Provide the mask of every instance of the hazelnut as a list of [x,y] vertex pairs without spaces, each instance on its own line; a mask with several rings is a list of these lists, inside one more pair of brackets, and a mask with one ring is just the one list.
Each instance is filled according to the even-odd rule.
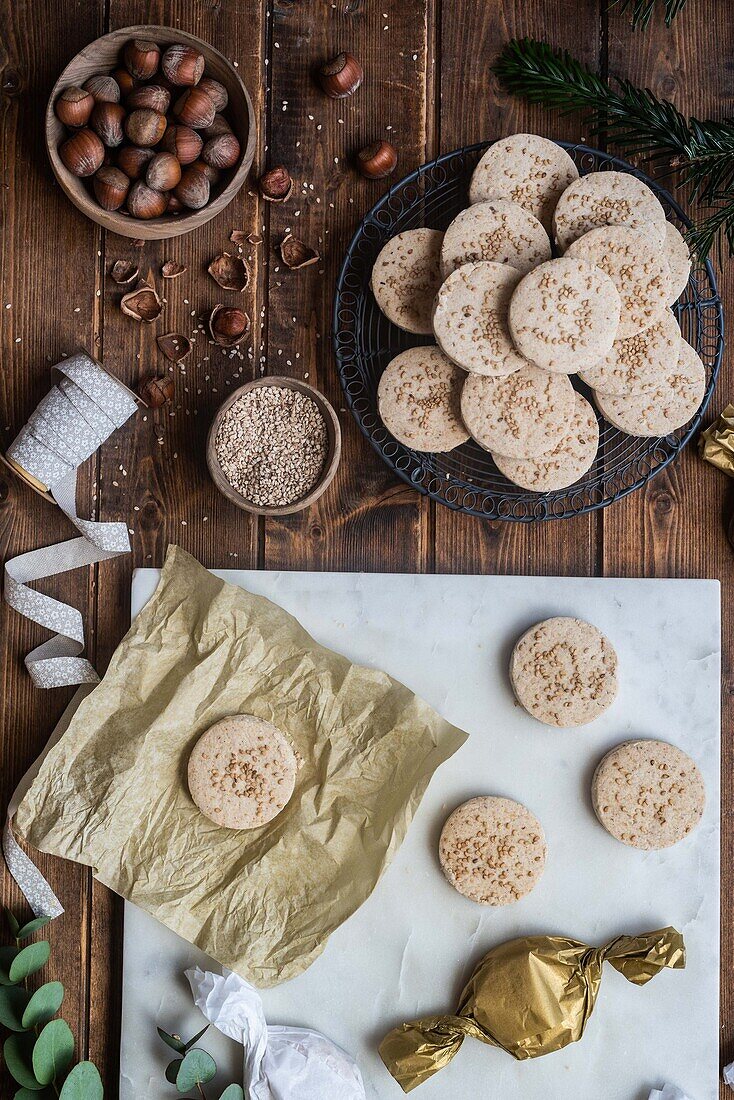
[[166,127],[166,120],[164,115],[154,110],[147,108],[132,111],[127,117],[124,124],[125,134],[132,143],[141,146],[152,146],[157,144],[164,134]]
[[112,211],[119,209],[125,201],[130,185],[130,179],[117,167],[103,166],[96,173],[93,179],[93,189],[98,202],[105,210]]
[[[168,194],[168,203],[166,209],[166,213],[176,214],[182,212],[185,208],[178,198],[172,192]],[[164,275],[164,278],[169,276]]]
[[90,77],[86,82],[84,86],[93,96],[96,103],[120,103],[121,91],[119,85],[114,77],[102,74]]
[[204,74],[205,60],[202,54],[190,46],[182,44],[173,44],[167,48],[163,55],[162,62],[162,68],[165,75],[171,84],[179,86],[193,86],[198,84]]
[[120,90],[121,96],[125,97],[129,95],[137,85],[135,78],[124,68],[120,67],[113,72],[112,76],[118,85]]
[[318,75],[321,86],[326,95],[332,98],[344,98],[350,96],[358,89],[362,82],[364,74],[362,67],[357,59],[351,53],[341,52],[320,67]]
[[91,130],[86,128],[76,132],[59,147],[59,155],[66,168],[74,175],[78,177],[92,176],[102,164],[104,159],[105,149],[99,137]]
[[199,209],[206,205],[209,200],[210,192],[210,182],[206,175],[192,164],[184,169],[181,179],[175,190],[175,196],[185,206],[191,209]]
[[211,186],[215,186],[219,181],[221,177],[221,173],[220,170],[207,163],[202,160],[196,160],[191,167],[202,173],[208,180]]
[[143,108],[148,108],[164,114],[169,110],[171,96],[169,90],[156,83],[135,88],[127,97],[126,102],[127,107],[131,110]]
[[293,187],[293,182],[287,169],[283,165],[272,168],[260,178],[259,189],[263,198],[271,202],[284,202],[290,197]]
[[134,290],[126,293],[120,301],[120,307],[123,313],[141,322],[151,322],[157,319],[162,311],[163,305],[160,297],[154,287],[141,280]]
[[96,104],[90,118],[90,126],[107,147],[117,147],[123,143],[123,122],[126,116],[125,108],[120,104],[107,101],[103,101]]
[[125,66],[130,74],[138,80],[148,80],[155,75],[158,69],[160,58],[160,51],[158,45],[153,41],[142,39],[133,39],[124,47],[123,58]]
[[153,378],[148,380],[140,391],[140,396],[147,406],[154,409],[162,407],[173,400],[175,393],[175,386],[173,378],[169,375],[162,378]]
[[125,146],[119,150],[116,159],[117,166],[132,180],[136,180],[142,177],[145,173],[147,165],[155,154],[153,149],[134,146]]
[[361,174],[367,178],[374,179],[384,178],[392,173],[397,165],[398,156],[396,150],[392,144],[384,140],[380,140],[368,145],[358,153],[358,166]]
[[148,187],[158,191],[169,191],[176,187],[181,178],[181,165],[173,153],[162,152],[156,154],[149,163],[146,172],[146,183]]
[[77,86],[70,86],[63,91],[57,100],[55,106],[55,112],[60,121],[65,125],[73,128],[86,126],[95,104],[94,98],[89,91]]
[[212,124],[202,128],[204,137],[207,139],[220,135],[218,134],[233,132],[229,123],[223,115],[216,113]]
[[110,270],[111,276],[115,282],[121,285],[127,285],[137,278],[139,271],[137,265],[132,261],[120,259],[115,261]]
[[216,115],[214,105],[206,92],[198,88],[189,88],[178,100],[173,109],[174,113],[181,123],[199,129],[211,125]]
[[320,255],[317,250],[307,245],[299,239],[288,233],[281,243],[280,248],[281,256],[284,263],[290,269],[297,270],[317,263],[320,259]]
[[216,80],[210,77],[203,77],[200,81],[198,86],[207,93],[214,104],[216,112],[220,112],[227,107],[229,98],[227,90],[223,84]]
[[145,220],[161,216],[166,210],[168,203],[167,194],[150,188],[141,180],[137,180],[131,186],[127,199],[127,209],[133,217]]
[[169,125],[166,130],[161,143],[162,149],[175,155],[181,165],[188,165],[197,160],[201,152],[203,144],[202,139],[198,133],[189,127],[181,125]]
[[240,144],[233,133],[223,133],[207,140],[202,151],[202,159],[208,164],[215,168],[224,169],[233,167],[240,158]]
[[238,308],[218,305],[213,309],[209,319],[209,330],[212,338],[217,345],[224,347],[233,347],[248,335],[250,328],[250,320],[247,314]]

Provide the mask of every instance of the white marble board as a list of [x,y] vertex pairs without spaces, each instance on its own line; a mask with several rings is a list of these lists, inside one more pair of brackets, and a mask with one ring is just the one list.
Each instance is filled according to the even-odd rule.
[[[597,945],[614,936],[674,924],[686,934],[688,969],[664,972],[644,988],[635,988],[607,965],[597,1007],[582,1041],[550,1056],[520,1064],[501,1051],[468,1039],[452,1064],[415,1092],[418,1100],[646,1100],[650,1089],[669,1081],[686,1090],[693,1100],[714,1100],[718,1095],[720,663],[720,592],[715,581],[388,575],[224,571],[217,574],[275,601],[298,618],[317,640],[358,662],[383,668],[421,695],[451,721],[471,733],[468,743],[435,774],[405,843],[367,903],[331,937],[325,952],[304,975],[262,994],[269,1022],[313,1026],[358,1057],[370,1100],[398,1100],[403,1094],[379,1060],[376,1044],[392,1025],[421,1015],[451,1010],[470,968],[491,945],[522,934],[562,933]],[[664,852],[639,853],[611,839],[595,820],[588,792],[593,769],[605,751],[623,739],[636,736],[669,739],[693,755],[704,773],[708,799],[703,823],[687,840]],[[511,644],[531,623],[557,613],[588,618],[610,637],[620,658],[620,695],[610,710],[590,727],[567,731],[545,729],[514,704],[506,673]],[[534,893],[515,905],[498,910],[479,907],[450,889],[435,859],[439,828],[454,805],[477,793],[497,793],[520,800],[540,816],[550,849],[545,873]],[[205,956],[129,903],[125,915],[121,1100],[170,1096],[162,1077],[167,1052],[155,1035],[155,1024],[189,1035],[201,1025],[181,970],[195,963],[212,966]],[[210,1031],[205,1042],[220,1062],[222,1085],[237,1078],[240,1061],[235,1044]],[[156,588],[158,571],[136,570],[131,601],[136,615]]]

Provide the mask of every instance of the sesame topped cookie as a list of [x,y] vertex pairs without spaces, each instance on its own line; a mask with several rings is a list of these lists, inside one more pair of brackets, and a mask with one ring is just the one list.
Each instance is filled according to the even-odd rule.
[[538,135],[519,133],[496,141],[483,155],[472,175],[469,196],[471,204],[495,198],[507,199],[523,207],[539,220],[546,230],[550,233],[553,212],[561,194],[579,175],[575,163],[566,151],[556,143]]
[[578,481],[592,466],[597,454],[599,439],[599,424],[593,408],[581,394],[576,393],[574,412],[566,433],[559,444],[546,454],[531,459],[514,459],[493,452],[492,456],[500,472],[517,485],[528,490],[540,493],[562,489]]
[[558,247],[563,253],[577,239],[595,228],[615,225],[644,230],[658,247],[662,247],[665,240],[666,217],[663,207],[653,192],[646,184],[630,173],[614,171],[603,171],[586,174],[571,184],[559,198],[553,217],[553,230]]
[[547,373],[529,365],[507,377],[489,377],[471,373],[465,382],[461,396],[461,415],[472,437],[487,450],[518,459],[538,458],[559,445],[567,432],[575,406],[574,391],[567,376]]
[[445,452],[467,441],[469,433],[462,422],[460,408],[461,388],[466,375],[435,346],[411,348],[401,353],[388,364],[380,380],[378,388],[378,407],[383,423],[398,441],[418,451]]
[[634,395],[657,389],[673,363],[677,363],[681,336],[679,325],[673,313],[667,308],[657,323],[641,332],[623,339],[616,340],[608,354],[596,364],[580,372],[579,376],[588,385],[601,393]]
[[378,306],[388,319],[402,329],[415,334],[428,334],[432,331],[431,316],[434,298],[441,284],[440,257],[443,233],[426,227],[400,233],[385,244],[376,259],[371,276],[371,287]]
[[507,375],[522,368],[527,363],[513,345],[508,325],[508,308],[513,291],[522,277],[520,272],[506,264],[488,261],[462,265],[445,280],[436,298],[433,315],[433,327],[437,343],[450,358],[467,371],[488,375]]
[[678,229],[671,222],[667,222],[664,249],[670,272],[670,287],[668,301],[669,306],[674,304],[685,290],[689,280],[692,266],[690,251],[684,238]]
[[509,264],[524,274],[541,262],[550,258],[551,250],[549,237],[542,225],[534,216],[517,204],[501,198],[475,204],[460,212],[446,230],[441,253],[441,268],[444,279],[463,264],[485,260]]

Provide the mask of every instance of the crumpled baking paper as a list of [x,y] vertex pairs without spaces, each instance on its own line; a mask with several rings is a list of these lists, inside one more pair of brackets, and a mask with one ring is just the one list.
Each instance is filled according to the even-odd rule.
[[648,1100],[693,1100],[693,1098],[676,1086],[667,1084],[661,1089],[653,1089],[650,1093]]
[[[435,769],[462,745],[467,735],[442,719],[432,708],[384,672],[361,667],[317,644],[293,617],[272,602],[221,581],[178,547],[169,548],[159,587],[114,654],[104,680],[81,703],[62,738],[50,750],[16,814],[17,830],[26,841],[43,851],[91,866],[97,879],[260,988],[271,986],[303,972],[323,949],[330,934],[365,901],[399,847]],[[271,721],[285,732],[303,760],[291,802],[273,821],[257,830],[237,831],[220,828],[197,811],[186,786],[187,759],[200,735],[222,717],[245,712]]]
[[365,1100],[366,1096],[361,1074],[354,1059],[321,1033],[307,1028],[267,1025],[261,999],[255,988],[237,975],[227,971],[222,976],[196,968],[185,970],[197,1006],[209,1022],[225,1035],[244,1046],[244,1087],[247,1100],[338,1100]]

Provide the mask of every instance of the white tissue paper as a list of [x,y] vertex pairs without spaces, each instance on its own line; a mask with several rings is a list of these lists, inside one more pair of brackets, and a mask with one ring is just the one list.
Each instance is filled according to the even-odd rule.
[[650,1093],[648,1100],[694,1100],[689,1095],[677,1087],[669,1084],[665,1084],[662,1089],[653,1089]]
[[268,1026],[258,991],[238,975],[224,969],[222,976],[196,968],[185,971],[197,1006],[209,1022],[225,1035],[244,1047],[244,1087],[247,1100],[345,1100],[367,1100],[362,1078],[355,1061],[344,1051],[320,1033],[310,1029],[284,1026]]
[[723,1074],[723,1081],[733,1089],[734,1089],[734,1062],[733,1062],[724,1067]]

